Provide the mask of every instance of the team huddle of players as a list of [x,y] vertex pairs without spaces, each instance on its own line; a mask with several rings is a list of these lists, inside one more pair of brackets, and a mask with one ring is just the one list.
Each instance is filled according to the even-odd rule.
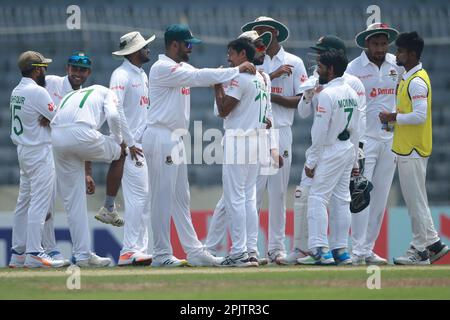
[[[425,190],[426,164],[431,151],[431,88],[428,76],[419,62],[424,42],[415,32],[402,34],[382,23],[374,23],[356,36],[356,44],[363,49],[360,56],[348,63],[345,44],[339,37],[328,35],[320,38],[312,48],[318,65],[309,78],[301,58],[285,51],[281,44],[290,34],[285,24],[269,17],[261,17],[242,26],[242,35],[227,45],[229,68],[198,69],[187,63],[194,45],[200,43],[185,24],[170,25],[164,33],[165,51],[151,67],[148,76],[142,67],[149,59],[148,46],[156,36],[146,39],[137,31],[121,36],[119,50],[112,53],[124,62],[112,73],[109,88],[99,85],[81,87],[91,73],[91,58],[81,51],[74,52],[67,63],[67,77],[45,75],[50,60],[38,52],[28,51],[21,54],[17,62],[23,77],[11,95],[11,139],[17,146],[20,171],[20,190],[14,217],[12,252],[9,267],[61,267],[73,263],[82,267],[105,267],[113,264],[111,259],[98,256],[91,251],[86,195],[96,192],[91,173],[91,161],[109,162],[105,202],[95,219],[124,229],[123,245],[117,265],[150,265],[156,267],[200,266],[249,267],[270,263],[279,264],[338,265],[387,264],[387,260],[374,253],[373,248],[379,233],[397,159],[403,194],[411,217],[413,240],[405,256],[394,259],[395,264],[430,264],[450,251],[441,241],[433,226]],[[182,137],[173,134],[180,130],[188,130],[190,119],[190,87],[214,87],[214,113],[223,119],[223,194],[214,211],[205,244],[199,241],[192,223],[185,151]],[[294,209],[294,244],[292,252],[287,255],[285,246],[286,196],[292,158],[292,126],[296,109],[302,119],[312,115],[314,119],[301,182],[296,191]],[[73,247],[72,261],[66,260],[57,248],[53,223],[55,196],[60,198],[66,211]],[[373,185],[370,206],[356,214],[350,212],[350,178],[363,174]],[[267,259],[258,251],[258,213],[266,189],[269,197],[269,225]],[[170,241],[170,221],[172,217],[187,260],[175,258]],[[217,251],[228,229],[233,244],[227,257],[217,257]],[[118,214],[114,199],[121,184],[124,197],[124,219]],[[397,57],[386,51],[393,40],[398,45]],[[108,137],[98,131],[106,120],[111,133]],[[148,240],[153,242],[153,252],[148,252]],[[348,248],[350,228],[352,240],[351,253]],[[152,240],[148,235],[149,224],[152,229]]]

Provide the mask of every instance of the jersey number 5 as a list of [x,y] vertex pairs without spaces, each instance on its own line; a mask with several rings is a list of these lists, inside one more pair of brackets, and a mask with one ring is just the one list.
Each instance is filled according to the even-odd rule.
[[[14,133],[18,136],[22,134],[23,132],[23,127],[22,122],[20,118],[16,113],[16,110],[21,110],[21,105],[13,105],[12,103],[11,108],[11,116],[12,120],[11,129],[11,135],[14,130]],[[16,120],[20,128],[19,130],[16,126]]]

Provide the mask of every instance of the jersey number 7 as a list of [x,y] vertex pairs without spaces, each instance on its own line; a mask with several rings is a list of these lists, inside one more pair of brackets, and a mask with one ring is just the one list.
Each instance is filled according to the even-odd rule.
[[89,96],[94,90],[95,89],[85,89],[87,90],[75,91],[68,95],[64,101],[62,103],[60,109],[62,109],[66,103],[74,94],[79,93],[84,93],[84,96],[81,101],[79,105],[80,110],[82,107],[83,109],[84,104]]

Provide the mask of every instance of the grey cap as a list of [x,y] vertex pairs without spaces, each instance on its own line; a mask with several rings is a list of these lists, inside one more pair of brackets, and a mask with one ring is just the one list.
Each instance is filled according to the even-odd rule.
[[47,67],[50,62],[51,64],[52,60],[52,59],[45,58],[41,53],[33,51],[26,51],[21,54],[18,59],[17,64],[20,70],[22,71],[26,71],[31,69],[34,67]]

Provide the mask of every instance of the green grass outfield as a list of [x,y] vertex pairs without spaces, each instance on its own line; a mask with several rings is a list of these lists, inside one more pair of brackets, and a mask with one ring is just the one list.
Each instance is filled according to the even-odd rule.
[[365,267],[284,267],[267,266],[256,268],[243,269],[231,268],[188,268],[166,269],[146,267],[139,267],[95,269],[81,269],[81,290],[67,290],[66,283],[68,276],[65,270],[38,270],[0,269],[0,299],[167,299],[171,300],[180,299],[196,300],[201,299],[234,299],[238,300],[253,299],[420,299],[450,299],[450,266],[401,267],[397,266],[386,266],[381,268],[381,289],[368,290],[366,283],[369,276]]

